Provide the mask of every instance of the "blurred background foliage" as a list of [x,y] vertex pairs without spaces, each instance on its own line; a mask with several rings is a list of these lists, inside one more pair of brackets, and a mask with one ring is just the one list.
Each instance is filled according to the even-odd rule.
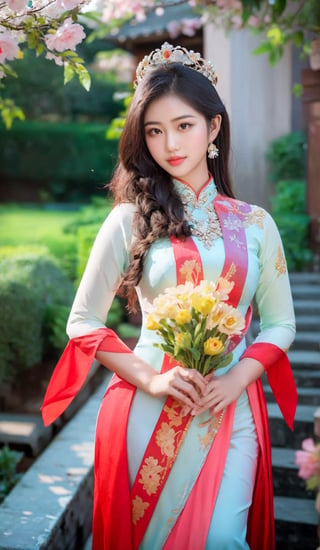
[[274,185],[274,194],[272,198],[272,215],[278,227],[283,242],[289,272],[305,270],[312,264],[313,254],[308,245],[308,235],[310,219],[306,212],[306,165],[307,139],[304,132],[291,132],[271,142],[266,154],[270,170],[270,178]]

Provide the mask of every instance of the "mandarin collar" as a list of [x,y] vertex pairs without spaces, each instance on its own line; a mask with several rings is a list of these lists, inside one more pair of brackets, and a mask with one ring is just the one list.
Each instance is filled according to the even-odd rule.
[[188,205],[192,204],[194,205],[203,206],[213,201],[217,194],[217,190],[212,175],[208,180],[201,188],[197,193],[188,183],[181,180],[173,179],[174,188],[177,192],[182,200],[183,204]]

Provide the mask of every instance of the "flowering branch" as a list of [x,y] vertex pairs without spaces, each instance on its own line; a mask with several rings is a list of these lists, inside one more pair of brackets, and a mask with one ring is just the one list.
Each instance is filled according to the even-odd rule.
[[[53,61],[58,65],[64,65],[64,83],[68,82],[76,75],[84,88],[90,90],[90,76],[84,64],[84,60],[75,53],[76,48],[86,37],[83,26],[77,22],[82,8],[87,4],[89,0],[48,0],[44,2],[40,0],[8,0],[0,2],[0,80],[7,76],[18,77],[17,73],[10,67],[10,61],[23,58],[23,48],[27,47],[34,50],[38,56],[46,52],[46,58]],[[10,100],[0,98],[0,114],[6,127],[10,128],[14,119],[24,119],[23,112]],[[5,85],[0,82],[2,89]]]

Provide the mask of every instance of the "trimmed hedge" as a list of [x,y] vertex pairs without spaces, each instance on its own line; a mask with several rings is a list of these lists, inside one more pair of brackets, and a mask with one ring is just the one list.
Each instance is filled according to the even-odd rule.
[[44,253],[40,252],[14,256],[5,257],[3,252],[0,264],[0,301],[1,305],[0,328],[0,381],[14,378],[19,371],[33,366],[40,362],[50,342],[50,325],[46,327],[46,316],[47,308],[52,305],[68,306],[70,308],[74,294],[73,284],[54,260]]
[[[0,128],[0,180],[25,185],[38,183],[43,200],[66,201],[80,201],[101,190],[106,183],[110,181],[117,157],[118,147],[118,139],[106,139],[107,125],[100,124],[68,123],[51,123],[40,121],[26,121],[21,123],[17,122],[10,131]],[[5,196],[5,187],[1,194]]]

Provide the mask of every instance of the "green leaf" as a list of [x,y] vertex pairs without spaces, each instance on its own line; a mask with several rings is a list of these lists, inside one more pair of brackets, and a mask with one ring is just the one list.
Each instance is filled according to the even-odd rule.
[[73,79],[76,73],[75,72],[75,68],[69,63],[65,63],[64,66],[64,84],[66,84]]
[[81,84],[86,91],[89,91],[91,86],[91,79],[90,75],[88,71],[83,65],[79,64],[77,64],[76,69],[75,69]]
[[252,53],[255,55],[259,55],[269,53],[272,49],[272,47],[270,43],[268,42],[263,42],[261,45],[254,49]]

